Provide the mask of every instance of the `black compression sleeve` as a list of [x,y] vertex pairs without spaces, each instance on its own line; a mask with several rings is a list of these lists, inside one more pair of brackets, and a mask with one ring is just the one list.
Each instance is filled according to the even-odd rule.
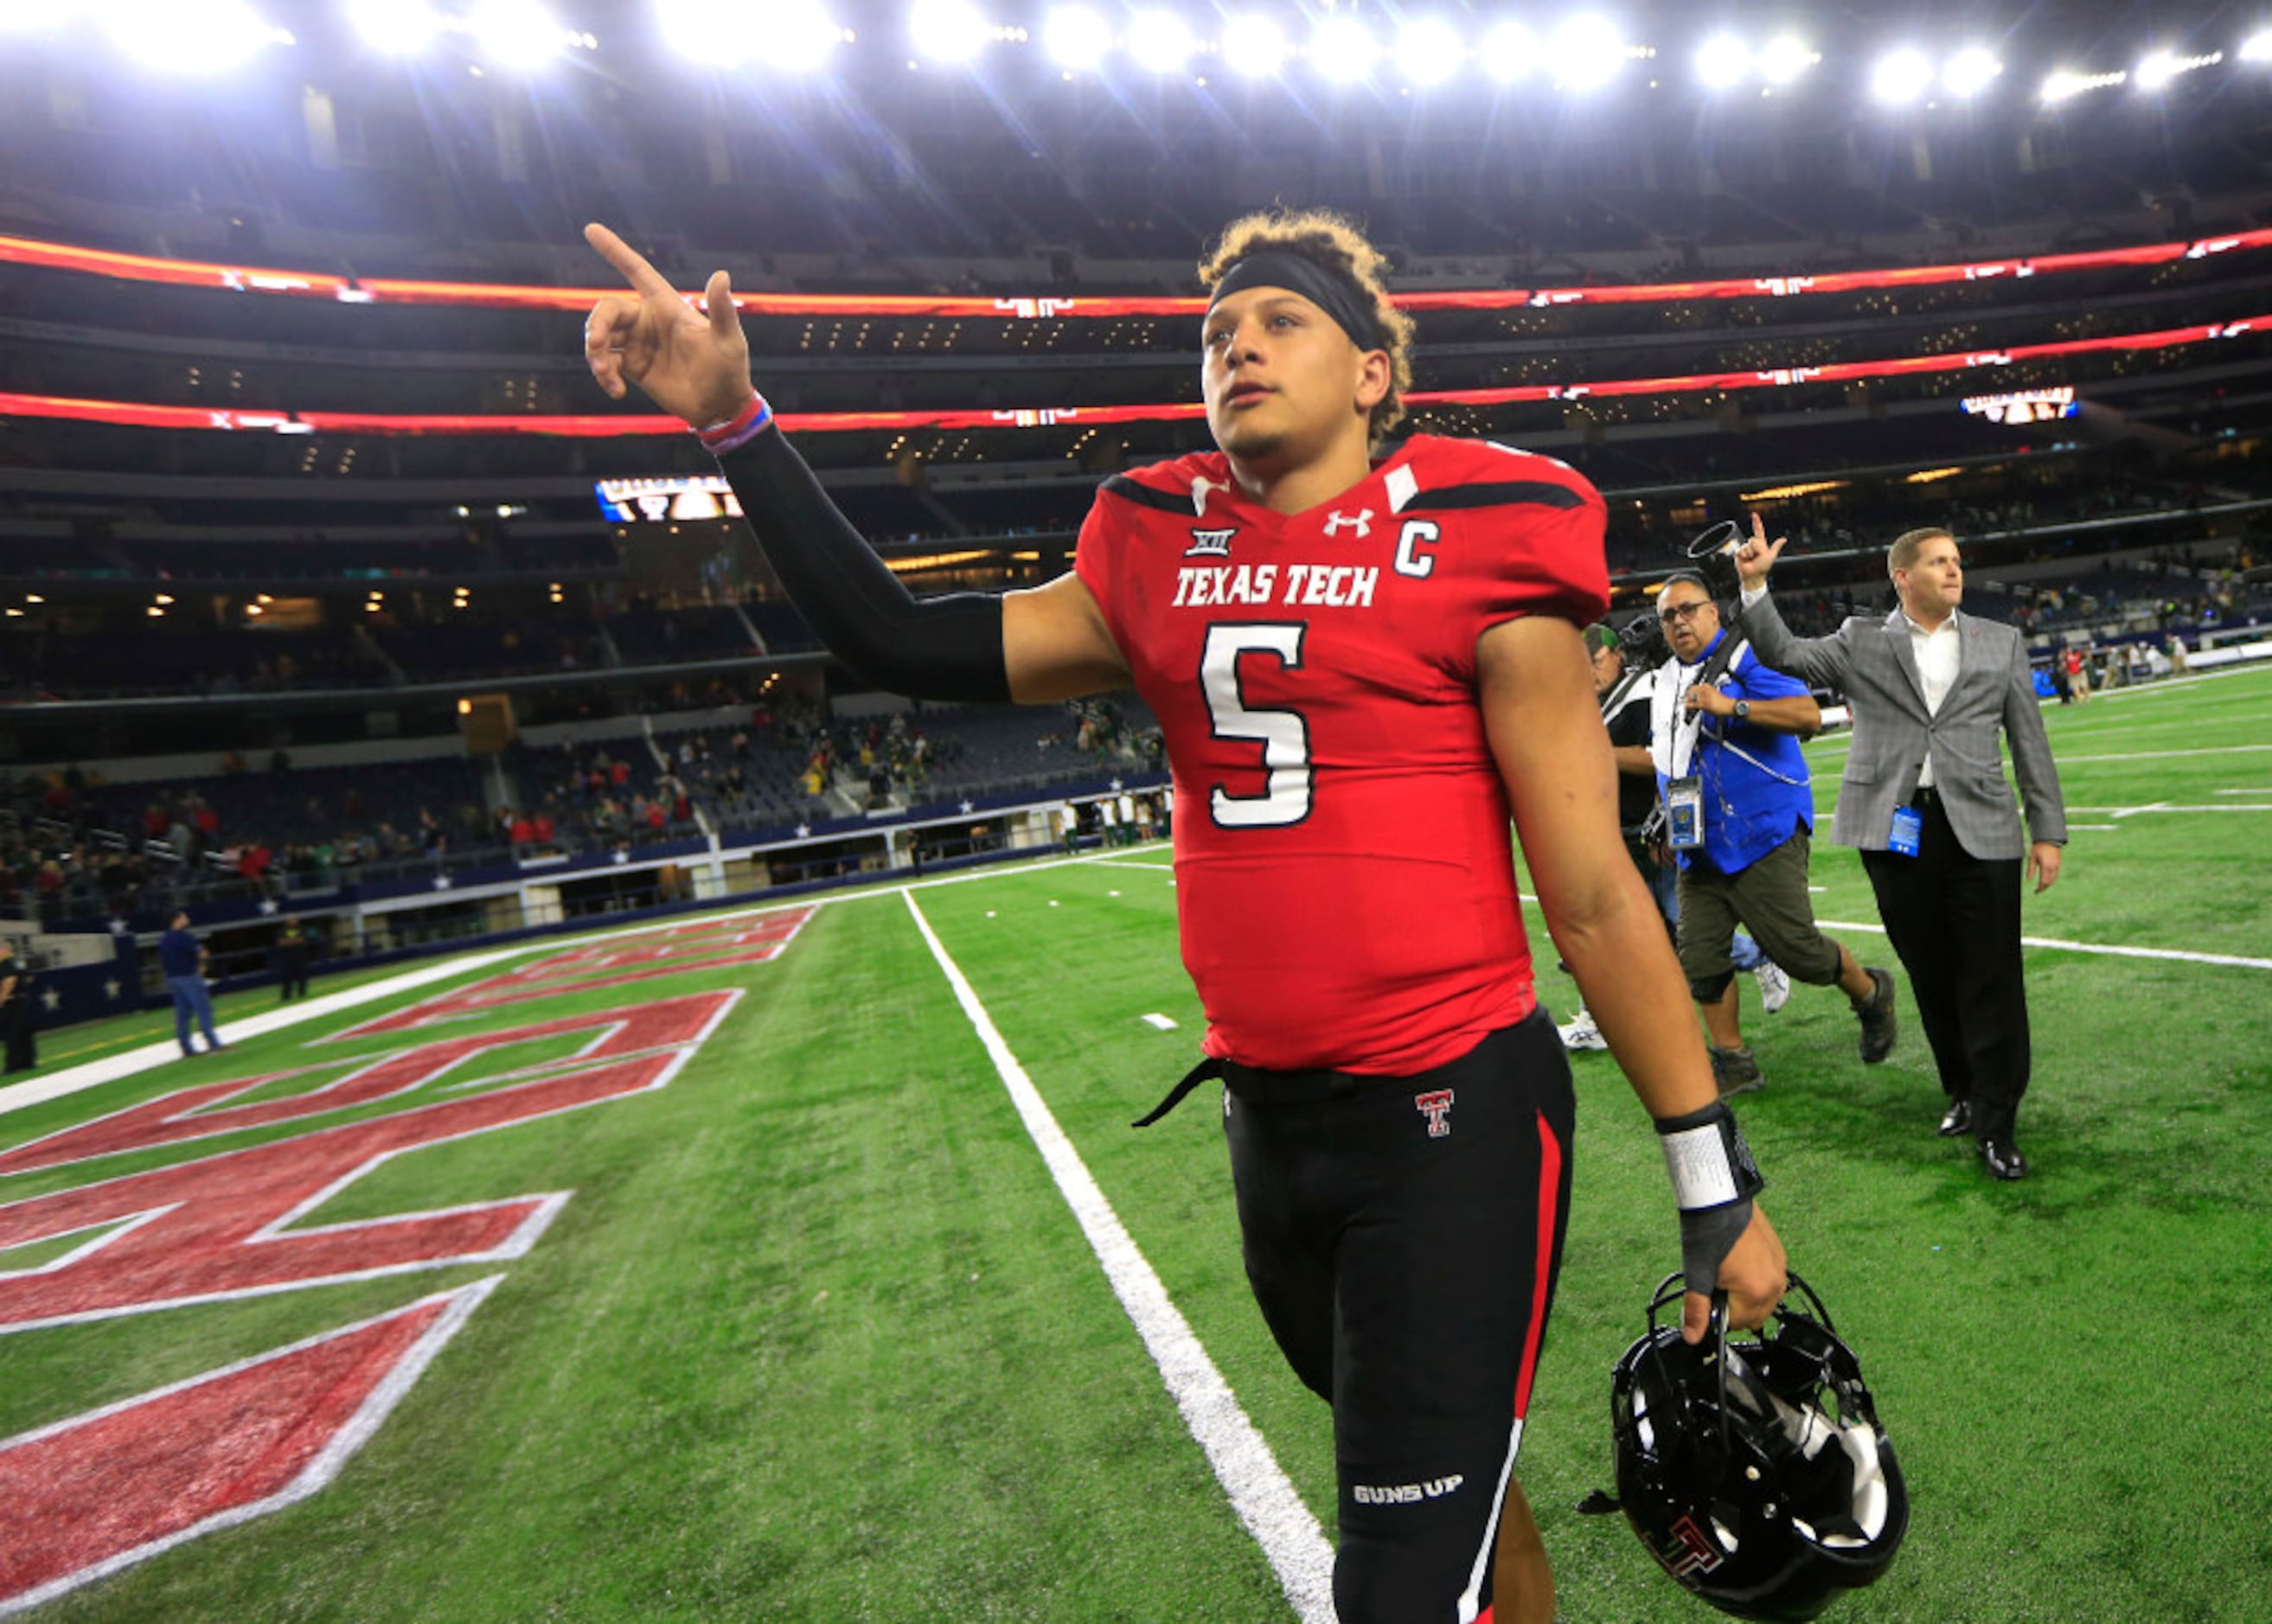
[[999,703],[1011,698],[1005,655],[1002,599],[998,595],[966,593],[916,600],[832,503],[808,466],[777,427],[769,427],[718,459],[764,554],[796,607],[836,657],[881,688],[916,697]]

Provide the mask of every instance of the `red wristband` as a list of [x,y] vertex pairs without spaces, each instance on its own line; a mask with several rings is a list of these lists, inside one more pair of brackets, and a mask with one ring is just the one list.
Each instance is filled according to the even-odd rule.
[[771,422],[773,413],[764,398],[753,391],[748,402],[733,417],[696,430],[705,448],[715,454],[723,454],[744,443]]

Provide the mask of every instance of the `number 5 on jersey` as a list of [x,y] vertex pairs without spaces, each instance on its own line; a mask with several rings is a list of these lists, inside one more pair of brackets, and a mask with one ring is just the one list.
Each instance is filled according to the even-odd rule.
[[1275,827],[1301,823],[1310,813],[1314,775],[1304,717],[1291,710],[1248,708],[1240,689],[1240,659],[1246,655],[1272,655],[1288,670],[1301,667],[1304,622],[1211,623],[1207,630],[1200,674],[1214,736],[1260,741],[1267,787],[1259,795],[1234,795],[1219,783],[1210,790],[1210,812],[1216,825],[1226,828]]

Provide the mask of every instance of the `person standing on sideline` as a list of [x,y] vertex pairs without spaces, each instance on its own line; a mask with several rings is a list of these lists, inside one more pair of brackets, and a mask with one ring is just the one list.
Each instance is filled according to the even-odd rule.
[[187,911],[177,911],[159,944],[159,956],[168,990],[175,1007],[176,1034],[185,1057],[198,1054],[191,1042],[192,1017],[205,1035],[208,1054],[224,1047],[215,1032],[213,1007],[204,976],[206,950],[189,928],[191,921]]
[[313,955],[313,943],[297,918],[288,920],[279,940],[277,952],[280,980],[280,1002],[307,996],[310,965]]
[[1580,633],[1607,605],[1603,502],[1579,473],[1548,457],[1425,434],[1381,449],[1409,384],[1410,323],[1380,287],[1381,253],[1338,216],[1274,212],[1234,222],[1204,266],[1199,380],[1215,447],[1105,480],[1083,525],[1072,571],[1033,590],[915,600],[831,503],[757,394],[728,276],[713,275],[701,314],[611,231],[586,232],[635,292],[601,299],[586,326],[587,361],[610,397],[639,390],[703,435],[786,592],[836,656],[883,688],[925,697],[1049,704],[1133,686],[1159,719],[1177,785],[1175,863],[1183,953],[1207,1014],[1206,1055],[1147,1121],[1212,1076],[1224,1082],[1222,1117],[1250,1288],[1289,1367],[1332,1409],[1339,1488],[1334,1599],[1342,1624],[1546,1624],[1555,1614],[1552,1572],[1513,1472],[1566,1231],[1575,1104],[1567,1059],[1534,994],[1509,821],[1550,927],[1664,1145],[1681,1214],[1684,1337],[1701,1340],[1718,1286],[1735,1323],[1760,1323],[1787,1285],[1782,1248],[1752,1197],[1762,1187],[1688,1019],[1673,951],[1618,835],[1614,773]]
[[34,979],[26,960],[16,950],[12,942],[0,937],[0,1032],[4,1032],[6,1061],[4,1070],[11,1074],[36,1068],[36,1013],[34,1003]]
[[1775,667],[1741,635],[1723,628],[1719,607],[1701,577],[1685,570],[1669,577],[1659,592],[1657,614],[1673,655],[1655,673],[1650,752],[1667,809],[1667,837],[1679,865],[1679,957],[1710,1036],[1715,1072],[1723,1095],[1760,1085],[1758,1062],[1741,1037],[1730,942],[1737,924],[1745,925],[1789,977],[1809,985],[1836,986],[1847,995],[1859,1022],[1859,1054],[1865,1065],[1883,1062],[1897,1040],[1894,983],[1887,970],[1863,966],[1849,949],[1824,935],[1816,925],[1807,883],[1814,811],[1810,772],[1798,741],[1820,729],[1820,711],[1805,682]]
[[[1958,544],[1946,529],[1913,529],[1892,543],[1887,566],[1901,607],[1879,622],[1851,616],[1829,637],[1798,639],[1784,625],[1766,584],[1786,539],[1769,542],[1756,514],[1753,537],[1738,551],[1745,627],[1764,659],[1847,694],[1855,726],[1834,825],[1837,841],[1859,849],[1891,942],[1908,973],[1947,1101],[1938,1131],[1944,1136],[1973,1136],[1988,1172],[1999,1180],[2022,1180],[2030,1168],[2015,1139],[2015,1113],[2029,1081],[2031,1057],[2021,940],[2023,870],[2040,894],[2059,878],[2066,834],[2063,800],[2022,636],[2013,626],[1961,614],[1963,578]],[[2022,801],[2017,801],[2002,770],[1999,733],[2008,746]]]
[[[1584,637],[1618,772],[1618,816],[1627,852],[1640,872],[1676,942],[1678,924],[1678,869],[1650,830],[1657,811],[1655,768],[1649,753],[1651,671],[1629,669],[1625,650],[1614,628],[1603,622],[1587,628]],[[1731,955],[1736,970],[1753,975],[1766,1012],[1775,1014],[1789,1001],[1791,981],[1745,931],[1738,930],[1732,940]],[[1607,1049],[1607,1042],[1582,1002],[1572,1021],[1558,1028],[1566,1048],[1574,1051]]]

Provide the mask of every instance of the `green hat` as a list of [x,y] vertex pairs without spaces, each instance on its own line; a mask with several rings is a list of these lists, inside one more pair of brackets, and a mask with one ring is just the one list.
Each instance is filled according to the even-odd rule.
[[1616,631],[1606,622],[1598,622],[1586,627],[1583,636],[1588,656],[1606,649],[1617,652],[1621,646]]

